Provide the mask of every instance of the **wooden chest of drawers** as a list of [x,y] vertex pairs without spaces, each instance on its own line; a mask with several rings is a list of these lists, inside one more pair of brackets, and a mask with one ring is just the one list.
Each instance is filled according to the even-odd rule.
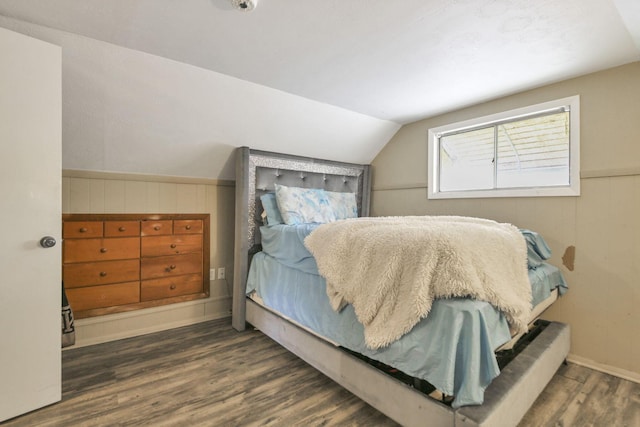
[[77,318],[82,318],[202,298],[209,296],[209,214],[64,214],[63,219],[63,252],[62,269],[67,296]]

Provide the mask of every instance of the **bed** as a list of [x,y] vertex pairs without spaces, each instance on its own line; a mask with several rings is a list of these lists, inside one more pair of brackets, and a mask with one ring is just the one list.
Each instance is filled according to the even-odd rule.
[[[326,299],[322,299],[325,283],[311,272],[300,273],[300,268],[284,268],[275,255],[263,250],[263,237],[266,248],[272,245],[271,227],[261,231],[263,206],[260,199],[266,194],[274,191],[276,184],[302,188],[322,188],[329,192],[355,193],[358,215],[368,217],[370,188],[369,167],[258,151],[243,147],[237,152],[236,209],[236,246],[232,321],[234,329],[245,330],[247,323],[258,329],[391,418],[404,425],[431,425],[516,425],[566,357],[569,347],[569,326],[547,321],[534,340],[497,374],[492,352],[498,349],[509,349],[520,338],[505,334],[504,318],[488,304],[475,301],[437,300],[428,319],[435,319],[432,323],[448,323],[453,317],[472,318],[473,324],[459,327],[461,331],[473,329],[478,324],[484,324],[484,332],[466,338],[476,350],[480,347],[479,372],[472,381],[448,372],[462,369],[454,362],[443,368],[437,358],[416,357],[416,351],[430,353],[414,344],[429,339],[444,343],[449,339],[442,329],[422,322],[409,334],[381,351],[371,351],[362,345],[361,333],[348,306],[339,313],[338,323],[323,330],[313,318],[308,318],[304,304],[319,306],[319,318],[327,318],[333,312]],[[453,395],[454,401],[447,404],[428,396],[416,383],[410,384],[386,373],[372,362],[410,372],[414,379],[426,378],[446,395]],[[543,291],[533,290],[537,303],[535,317],[557,298],[560,287],[543,286]],[[278,299],[284,292],[282,287],[294,283],[306,283],[299,288],[310,291],[294,302]],[[544,264],[533,271],[536,276],[552,276],[556,274]],[[331,335],[331,331],[356,328],[351,337]],[[407,362],[421,358],[427,361],[418,367]],[[410,355],[402,360],[402,353]]]

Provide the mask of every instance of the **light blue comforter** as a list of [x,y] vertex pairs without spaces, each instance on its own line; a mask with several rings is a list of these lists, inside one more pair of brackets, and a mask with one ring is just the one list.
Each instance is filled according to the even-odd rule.
[[[261,228],[263,251],[255,255],[250,268],[247,286],[247,295],[255,291],[267,307],[279,312],[346,348],[396,368],[412,376],[424,379],[444,393],[455,396],[452,404],[454,408],[466,405],[482,404],[485,389],[500,372],[493,351],[510,339],[509,325],[503,315],[488,303],[469,299],[444,299],[435,301],[429,315],[421,321],[407,334],[387,347],[375,351],[365,346],[363,326],[359,323],[350,305],[338,313],[332,310],[327,297],[325,281],[317,272],[314,260],[301,243],[317,225],[306,224],[297,226],[280,225]],[[553,288],[559,287],[566,290],[566,284],[558,269],[543,261],[534,269],[529,271],[535,305],[548,296]]]

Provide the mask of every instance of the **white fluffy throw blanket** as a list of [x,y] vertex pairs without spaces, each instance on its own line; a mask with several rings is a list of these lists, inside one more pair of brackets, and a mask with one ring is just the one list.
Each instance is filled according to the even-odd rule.
[[365,326],[365,342],[371,348],[381,348],[398,339],[429,313],[434,298],[467,297],[488,302],[503,312],[513,332],[525,331],[531,308],[531,290],[527,272],[526,241],[515,226],[484,219],[448,216],[417,216],[413,217],[389,217],[349,219],[321,225],[305,239],[305,245],[315,258],[321,275],[326,279],[328,295],[334,310],[338,311],[346,304],[352,304],[359,321]]

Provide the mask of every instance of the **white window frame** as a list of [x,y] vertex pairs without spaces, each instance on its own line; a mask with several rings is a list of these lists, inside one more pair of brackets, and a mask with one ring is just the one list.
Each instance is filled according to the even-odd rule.
[[[513,197],[580,196],[580,190],[580,102],[579,95],[569,97],[477,118],[428,129],[428,199],[478,198]],[[569,140],[569,185],[548,187],[532,187],[457,191],[439,191],[439,183],[440,150],[439,143],[439,136],[446,133],[463,130],[506,120],[517,119],[557,109],[567,106],[570,110]]]

